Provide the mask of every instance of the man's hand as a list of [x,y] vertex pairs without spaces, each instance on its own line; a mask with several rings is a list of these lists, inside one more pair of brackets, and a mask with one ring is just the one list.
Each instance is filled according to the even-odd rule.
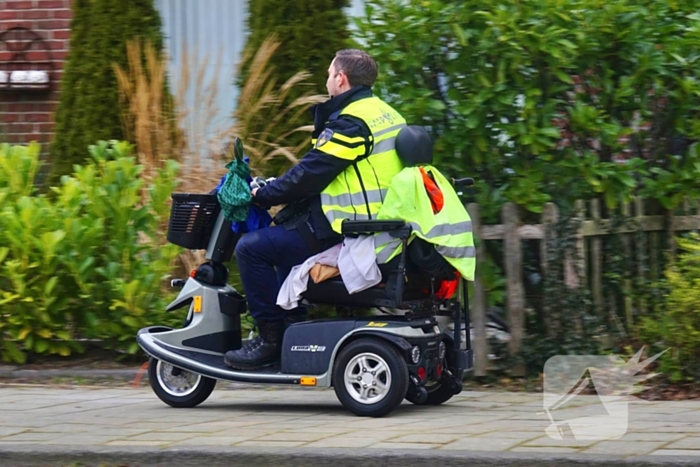
[[276,177],[271,177],[267,179],[263,179],[262,177],[254,177],[250,183],[251,193],[253,197],[255,196],[258,189],[276,179],[274,178]]

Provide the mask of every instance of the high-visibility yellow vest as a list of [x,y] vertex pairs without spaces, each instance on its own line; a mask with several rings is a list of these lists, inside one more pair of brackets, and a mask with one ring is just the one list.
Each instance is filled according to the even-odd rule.
[[[435,245],[436,250],[467,280],[474,281],[476,258],[471,219],[462,202],[449,181],[436,169],[429,165],[423,165],[424,170],[432,174],[444,197],[444,205],[438,213],[434,213],[420,171],[419,167],[408,167],[395,176],[387,193],[383,204],[378,214],[377,219],[396,219],[403,220],[412,226],[411,241],[417,237]],[[385,233],[375,235],[375,244],[378,264],[384,264],[401,252],[401,241]]]
[[[336,233],[341,233],[341,225],[344,219],[359,220],[374,219],[379,211],[393,177],[403,169],[403,165],[395,150],[395,142],[398,132],[406,125],[406,121],[397,111],[377,97],[373,96],[352,102],[341,111],[339,115],[349,115],[363,120],[367,125],[371,133],[370,144],[372,149],[368,157],[361,158],[366,154],[366,140],[362,137],[349,137],[331,132],[319,147],[323,151],[338,157],[354,160],[360,158],[331,182],[321,193],[321,203],[322,209],[332,228]],[[319,139],[324,137],[322,132]]]

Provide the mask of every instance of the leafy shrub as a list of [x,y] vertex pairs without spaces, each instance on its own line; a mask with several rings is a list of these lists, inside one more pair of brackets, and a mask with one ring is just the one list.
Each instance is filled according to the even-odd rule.
[[142,169],[130,155],[131,147],[123,142],[112,145],[102,142],[90,147],[91,162],[83,166],[76,166],[73,175],[63,177],[61,186],[53,188],[53,196],[36,195],[33,184],[38,167],[39,146],[35,144],[25,147],[4,145],[0,147],[0,283],[0,359],[22,362],[26,358],[20,347],[32,352],[66,355],[81,349],[76,340],[80,338],[104,339],[107,345],[133,353],[138,349],[135,339],[136,330],[151,323],[173,321],[163,312],[167,297],[161,289],[179,249],[175,245],[163,244],[162,227],[169,212],[168,199],[175,186],[176,163],[170,162],[154,176],[147,187],[140,176]]
[[700,158],[690,144],[700,136],[700,120],[694,98],[700,90],[699,53],[700,31],[697,1],[623,0],[612,2],[597,0],[464,0],[366,0],[366,18],[358,22],[360,39],[377,59],[381,71],[377,91],[398,107],[410,122],[428,126],[436,139],[436,159],[446,170],[460,176],[473,175],[479,182],[479,201],[485,214],[495,215],[503,202],[510,201],[538,213],[545,202],[556,199],[561,208],[577,199],[603,198],[610,208],[632,196],[644,175],[645,193],[662,201],[668,209],[681,202],[680,195],[699,195]]
[[644,338],[654,342],[659,351],[671,347],[660,359],[659,371],[675,382],[682,381],[698,381],[700,377],[700,234],[693,233],[687,238],[679,238],[678,245],[684,252],[665,270],[667,292],[665,305],[656,316],[642,318],[642,334]]
[[[411,123],[426,126],[434,137],[436,164],[452,176],[476,178],[476,197],[484,224],[499,223],[499,211],[507,201],[522,207],[524,223],[535,223],[546,202],[555,201],[561,212],[572,212],[576,200],[601,199],[605,204],[602,215],[608,217],[636,194],[655,201],[666,210],[675,210],[685,197],[700,198],[700,153],[700,114],[697,110],[697,96],[700,92],[700,10],[696,1],[634,0],[607,1],[593,0],[366,0],[365,17],[358,20],[357,38],[377,60],[381,72],[374,91],[394,105]],[[532,363],[554,352],[589,352],[587,337],[606,331],[613,319],[592,320],[585,289],[570,294],[564,282],[555,276],[538,287],[542,302],[528,329]],[[581,324],[570,332],[545,334],[546,323],[575,316]],[[503,264],[501,247],[490,241],[480,263]],[[619,274],[621,284],[629,275],[635,259],[619,248],[615,253],[628,268]],[[621,296],[617,287],[605,289],[606,305]],[[681,336],[686,354],[694,333]],[[537,252],[525,267],[541,266]],[[573,240],[561,236],[555,251],[564,251],[561,242]],[[646,214],[663,214],[652,204]],[[606,315],[615,316],[612,307]]]
[[34,178],[39,166],[38,162],[39,146],[34,143],[28,147],[10,146],[6,144],[0,147],[0,258],[0,335],[0,356],[2,360],[23,361],[24,355],[14,341],[5,339],[10,337],[24,342],[31,351],[67,354],[72,350],[65,344],[51,341],[51,337],[70,338],[65,325],[73,319],[68,310],[68,297],[62,294],[68,283],[59,284],[61,263],[59,253],[65,250],[65,232],[60,229],[60,218],[46,197],[31,197]]

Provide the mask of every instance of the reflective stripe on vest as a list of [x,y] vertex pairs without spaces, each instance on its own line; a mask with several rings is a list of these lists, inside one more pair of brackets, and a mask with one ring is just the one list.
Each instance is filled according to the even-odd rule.
[[436,250],[442,255],[446,257],[463,259],[464,258],[476,258],[476,252],[475,247],[471,246],[461,247],[449,247],[445,246],[437,245]]
[[[472,259],[476,258],[476,250],[474,246],[458,247],[451,247],[436,245],[435,248],[444,257],[459,259]],[[377,254],[377,264],[384,264],[395,257],[400,251],[401,241],[396,239],[392,241],[381,245],[382,249]]]
[[396,136],[386,139],[374,144],[373,153],[379,153],[394,150],[395,148]]
[[[365,202],[364,194],[360,192],[360,193],[351,194],[347,193],[333,196],[326,193],[321,193],[321,201],[323,205],[344,207],[357,206],[363,206]],[[366,191],[367,199],[368,203],[381,203],[386,195],[387,189],[378,189],[374,190],[370,190]]]
[[[409,222],[406,224],[410,225],[413,231],[421,233],[422,237],[429,239],[433,239],[447,235],[455,236],[466,233],[472,233],[472,221],[464,221],[453,224],[439,224],[432,227],[427,233],[423,232],[419,224],[415,222]],[[376,235],[377,239],[376,244],[383,244],[395,239],[389,232],[383,232]]]
[[[375,218],[380,209],[393,176],[403,169],[403,165],[395,149],[396,137],[401,128],[406,127],[406,122],[394,109],[377,97],[369,97],[351,103],[341,111],[341,115],[348,115],[364,120],[371,132],[372,151],[368,156],[363,158],[364,145],[361,154],[357,139],[334,134],[330,143],[326,143],[319,148],[337,157],[359,159],[331,182],[321,193],[321,206],[334,231],[340,234],[342,221],[346,219],[357,220],[366,220]],[[354,146],[351,153],[347,146]]]
[[405,126],[407,125],[404,123],[402,124],[398,124],[378,131],[372,134],[376,138],[378,138],[386,134],[394,131],[399,130]]
[[378,264],[385,264],[399,252],[400,252],[401,240],[391,237],[391,240],[386,241],[380,237],[384,235],[390,237],[388,233],[380,233],[375,238],[375,247]]
[[[414,222],[409,222],[413,232],[420,233],[422,238],[434,240],[440,237],[448,235],[454,237],[467,233],[472,234],[472,221],[464,221],[453,224],[439,224],[434,226],[426,233],[422,232],[420,225]],[[377,254],[377,262],[381,265],[400,252],[396,250],[400,246],[401,242],[394,237],[388,232],[383,232],[375,235],[375,247],[383,247]],[[474,247],[449,247],[437,246],[438,251],[445,256],[449,256],[455,258],[475,258],[475,251]]]
[[[401,219],[411,226],[412,230],[410,241],[416,238],[420,238],[434,245],[438,253],[468,280],[474,280],[476,261],[476,250],[474,246],[473,227],[469,215],[450,182],[434,167],[426,165],[422,168],[433,174],[436,183],[444,196],[445,201],[442,209],[435,213],[426,192],[423,177],[419,168],[407,168],[395,176],[378,217],[380,219]],[[382,264],[390,261],[402,251],[402,243],[388,233],[375,234],[375,251],[378,263]]]
[[439,224],[434,226],[426,233],[422,232],[420,227],[416,222],[411,222],[412,229],[422,233],[425,238],[430,239],[434,239],[442,236],[449,235],[456,236],[465,233],[472,233],[472,221],[464,221],[453,224]]

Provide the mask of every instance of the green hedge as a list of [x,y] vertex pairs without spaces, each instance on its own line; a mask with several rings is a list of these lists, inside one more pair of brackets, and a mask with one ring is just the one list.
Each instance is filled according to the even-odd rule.
[[90,160],[85,166],[76,166],[72,175],[63,177],[61,185],[52,189],[52,195],[36,194],[34,179],[39,168],[39,145],[19,146],[0,145],[0,328],[0,361],[24,362],[27,351],[43,354],[68,355],[82,350],[77,341],[81,339],[101,339],[110,347],[133,353],[139,350],[134,338],[138,329],[149,324],[173,322],[174,318],[165,314],[164,307],[169,297],[162,290],[163,281],[168,275],[180,248],[164,243],[162,228],[169,214],[168,200],[176,184],[177,165],[171,161],[147,185],[140,176],[142,169],[131,155],[131,147],[126,143],[100,143],[90,147]]
[[647,341],[653,343],[657,352],[669,349],[660,359],[660,372],[676,382],[697,382],[700,378],[700,234],[694,233],[677,241],[682,251],[677,260],[669,266],[665,272],[666,304],[657,315],[643,318],[642,327],[642,334]]
[[[284,82],[301,70],[305,70],[312,74],[309,80],[313,85],[313,91],[320,94],[326,94],[327,69],[337,50],[347,47],[349,36],[348,19],[342,10],[350,5],[350,0],[256,0],[249,3],[249,13],[247,17],[247,27],[249,34],[245,47],[251,58],[268,36],[274,33],[281,44],[271,61],[275,66],[274,74],[280,84]],[[245,68],[242,77],[245,77]]]
[[161,19],[152,0],[75,0],[72,5],[73,15],[71,26],[70,48],[61,82],[60,100],[56,112],[55,137],[51,146],[51,182],[57,183],[61,175],[70,174],[74,164],[81,164],[88,158],[84,148],[98,140],[124,139],[128,136],[124,129],[116,75],[113,67],[115,63],[124,69],[128,66],[126,42],[136,38],[150,40],[160,54],[163,48],[163,35],[161,29]]
[[[337,50],[349,47],[349,21],[343,10],[349,6],[350,0],[256,0],[248,2],[247,29],[249,33],[244,50],[244,61],[235,82],[242,91],[248,79],[261,80],[257,85],[262,87],[259,102],[255,103],[255,118],[247,117],[246,134],[268,139],[269,122],[275,120],[280,109],[290,108],[300,98],[307,95],[326,95],[327,70]],[[293,131],[313,122],[309,113],[300,108],[289,113],[289,117],[279,122],[274,129],[273,139],[286,135],[283,139],[284,145],[294,152],[293,157],[300,158],[311,148],[308,132]],[[262,44],[273,34],[280,44],[269,61],[269,67],[262,73],[248,73]],[[302,84],[297,84],[286,92],[282,102],[267,102],[277,98],[268,86],[273,82],[279,87],[302,70],[311,74]],[[283,157],[277,157],[267,162],[264,168],[271,175],[280,174],[290,166],[289,161]],[[241,92],[238,97],[238,108],[251,106],[251,95]]]
[[[453,176],[473,176],[477,183],[476,197],[484,224],[499,223],[501,207],[510,200],[520,206],[523,223],[538,223],[543,205],[552,200],[559,206],[562,230],[552,250],[576,254],[572,228],[565,223],[575,212],[575,200],[599,199],[605,202],[602,217],[619,219],[619,204],[635,195],[654,201],[646,214],[671,215],[685,198],[700,199],[700,157],[697,146],[700,136],[700,4],[694,0],[366,0],[366,16],[358,20],[357,40],[364,43],[379,63],[380,77],[374,91],[396,106],[411,123],[427,126],[435,140],[436,164]],[[645,333],[638,317],[624,340],[640,338],[675,348],[664,357],[662,371],[676,379],[698,378],[698,341],[697,296],[691,289],[698,286],[686,260],[669,272],[670,293],[665,297],[651,296],[658,284],[641,284],[635,293],[653,299],[654,310],[648,314]],[[550,268],[540,286],[529,282],[529,304],[537,309],[532,321],[585,315],[585,332],[572,326],[551,340],[540,327],[529,324],[525,346],[540,358],[585,350],[579,343],[590,344],[587,333],[600,331],[590,310],[590,296],[584,286],[573,294]],[[607,296],[623,301],[623,279],[640,266],[638,258],[626,256],[618,237],[608,236],[604,242],[607,263],[603,286]],[[480,275],[488,291],[502,289],[500,266],[503,252],[495,242],[489,242]],[[525,250],[528,271],[540,271],[536,246]],[[603,323],[614,337],[619,327]],[[601,310],[601,321],[614,310]]]
[[513,201],[531,211],[539,212],[546,201],[555,200],[561,205],[600,196],[612,207],[636,192],[659,200],[667,209],[679,204],[682,196],[700,196],[700,159],[694,146],[700,135],[700,113],[697,105],[700,88],[700,6],[695,0],[447,0],[366,0],[366,17],[359,22],[358,40],[365,42],[382,70],[377,90],[396,106],[411,123],[427,125],[435,136],[438,162],[453,173],[478,179],[481,208],[494,217],[505,201]]

